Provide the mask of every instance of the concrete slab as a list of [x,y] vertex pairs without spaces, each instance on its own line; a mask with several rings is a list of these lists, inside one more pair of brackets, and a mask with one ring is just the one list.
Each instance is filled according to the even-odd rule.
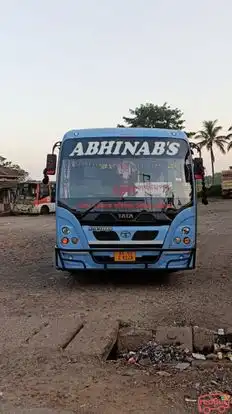
[[147,343],[153,339],[153,337],[152,330],[147,330],[135,328],[130,328],[124,327],[126,328],[121,328],[119,331],[117,344],[118,352],[122,353],[130,351],[136,351],[143,345]]
[[155,340],[157,342],[161,344],[182,344],[192,352],[193,348],[193,341],[192,328],[190,327],[180,327],[158,326],[156,331]]
[[209,354],[213,349],[214,348],[215,336],[214,331],[196,326],[194,327],[193,328],[193,346],[196,351],[199,352],[207,351]]
[[33,348],[38,349],[44,348],[57,350],[58,349],[65,348],[72,339],[83,327],[83,323],[79,316],[73,314],[69,314],[61,317],[56,318],[50,321],[48,325],[45,327],[36,335],[29,341],[29,349]]
[[75,338],[70,343],[67,347],[66,350],[71,356],[81,360],[86,359],[92,359],[106,360],[110,353],[113,347],[116,342],[119,329],[119,322],[115,320],[111,319],[97,319],[92,320],[88,320],[85,326]]
[[48,322],[38,317],[31,316],[33,317],[0,317],[0,355],[6,351],[9,351],[17,348],[25,344],[26,345],[30,339],[46,326]]

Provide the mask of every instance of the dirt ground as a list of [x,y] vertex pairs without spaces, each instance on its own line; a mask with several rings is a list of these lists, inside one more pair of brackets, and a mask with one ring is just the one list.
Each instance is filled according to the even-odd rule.
[[[123,273],[116,275],[98,275],[79,280],[75,280],[65,273],[57,272],[53,266],[53,249],[55,241],[55,217],[0,217],[0,316],[11,320],[16,317],[29,318],[40,317],[51,318],[71,312],[79,315],[83,318],[96,317],[113,317],[131,325],[149,328],[159,325],[197,325],[215,329],[232,326],[232,303],[231,299],[232,285],[232,201],[213,201],[207,206],[199,206],[197,270],[172,274],[168,281],[155,274],[149,276]],[[145,413],[197,413],[197,403],[186,401],[186,397],[197,398],[197,396],[212,390],[226,391],[232,393],[232,370],[219,369],[206,372],[194,369],[162,378],[149,370],[129,366],[118,361],[110,361],[100,364],[70,361],[66,356],[16,352],[10,348],[0,355],[0,405],[3,413],[16,413],[12,407],[44,407],[54,409],[54,413]]]

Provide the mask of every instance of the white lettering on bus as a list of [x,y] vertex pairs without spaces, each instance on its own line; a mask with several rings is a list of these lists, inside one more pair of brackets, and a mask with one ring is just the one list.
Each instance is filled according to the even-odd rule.
[[78,142],[76,146],[70,154],[70,156],[74,157],[72,156],[76,155],[74,156],[80,156],[84,155],[82,143],[80,142]]
[[135,155],[136,150],[138,145],[139,145],[139,141],[131,142],[126,141],[125,143],[124,141],[124,148],[120,155],[127,155],[128,151],[130,155]]
[[98,150],[98,155],[111,155],[112,153],[112,149],[115,143],[115,141],[102,141],[101,144],[99,152]]
[[111,141],[91,141],[87,142],[87,148],[85,151],[83,147],[83,142],[78,142],[73,150],[69,155],[71,157],[87,156],[96,155],[119,155],[146,156],[152,155],[159,156],[166,155],[170,156],[174,156],[178,154],[180,147],[180,142],[160,141],[137,141],[133,142],[129,141]]
[[117,141],[115,147],[114,152],[113,150],[112,155],[120,155],[120,153],[121,155],[120,150],[124,142],[122,141]]
[[135,155],[137,156],[140,155],[150,155],[150,151],[148,142],[145,141],[140,148],[136,153]]
[[[99,149],[99,142],[97,141],[91,142],[91,140],[88,144],[88,147],[86,153],[83,155],[96,155],[98,153]],[[83,149],[82,150],[83,152]]]
[[154,147],[152,153],[152,155],[163,155],[165,153],[165,149],[166,143],[161,141],[158,141],[154,143]]
[[172,142],[168,147],[167,151],[167,155],[172,155],[170,156],[176,155],[179,151],[180,144],[176,142]]

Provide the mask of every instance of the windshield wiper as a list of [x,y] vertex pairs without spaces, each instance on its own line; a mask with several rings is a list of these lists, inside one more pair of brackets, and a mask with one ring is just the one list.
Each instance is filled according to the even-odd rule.
[[110,199],[104,200],[106,199],[100,200],[94,204],[89,208],[82,214],[81,213],[80,218],[82,218],[84,217],[96,207],[101,203],[108,203],[123,202],[128,202],[134,201],[139,202],[143,201],[144,203],[144,198],[128,198],[130,197],[125,198],[121,197],[121,198]]

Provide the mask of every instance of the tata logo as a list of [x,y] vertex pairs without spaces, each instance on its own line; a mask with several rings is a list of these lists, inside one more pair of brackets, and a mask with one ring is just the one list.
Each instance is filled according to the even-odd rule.
[[120,233],[121,238],[123,239],[127,239],[131,238],[131,233],[126,231],[124,231]]
[[134,215],[131,213],[118,213],[118,218],[123,220],[127,220],[134,219]]

